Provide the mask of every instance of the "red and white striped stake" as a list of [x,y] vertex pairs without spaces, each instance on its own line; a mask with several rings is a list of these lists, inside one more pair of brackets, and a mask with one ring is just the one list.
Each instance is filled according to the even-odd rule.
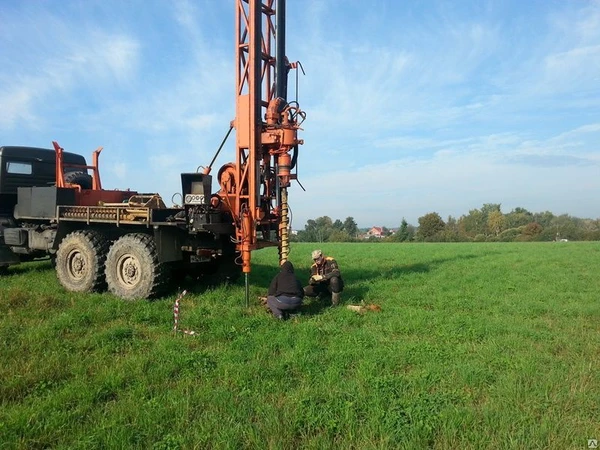
[[176,332],[180,331],[181,332],[188,335],[196,335],[195,331],[185,330],[179,330],[178,328],[179,324],[180,306],[180,302],[182,298],[186,295],[187,291],[185,289],[177,298],[175,302],[173,310],[174,318],[174,324],[173,331]]

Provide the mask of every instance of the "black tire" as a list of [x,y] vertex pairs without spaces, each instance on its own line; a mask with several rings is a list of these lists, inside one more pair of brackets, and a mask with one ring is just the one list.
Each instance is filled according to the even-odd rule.
[[105,273],[109,291],[115,295],[126,300],[144,299],[154,297],[162,293],[165,288],[167,279],[167,266],[159,261],[155,242],[151,235],[138,233],[124,235],[112,244],[107,256]]
[[94,292],[104,290],[106,286],[104,274],[104,268],[108,247],[108,242],[102,234],[94,230],[83,230],[70,233],[60,243],[56,256],[56,271],[59,281],[67,291],[78,292]]
[[69,172],[65,174],[64,179],[65,183],[71,184],[75,184],[79,185],[83,189],[92,189],[92,178],[89,174],[82,172]]

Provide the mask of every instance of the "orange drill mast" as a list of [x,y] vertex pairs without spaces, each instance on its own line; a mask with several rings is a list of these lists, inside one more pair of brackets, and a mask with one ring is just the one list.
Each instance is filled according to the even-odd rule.
[[305,116],[295,102],[287,103],[287,75],[290,69],[297,67],[298,63],[289,63],[285,55],[285,0],[236,0],[236,116],[232,124],[236,131],[236,158],[234,163],[228,163],[221,168],[218,175],[220,190],[217,195],[232,215],[236,231],[236,246],[241,255],[242,269],[247,275],[250,271],[251,251],[268,246],[279,245],[281,261],[287,260],[288,246],[287,232],[289,227],[287,199],[287,188],[296,175],[291,172],[295,165],[298,147],[303,141],[298,139],[297,132]]

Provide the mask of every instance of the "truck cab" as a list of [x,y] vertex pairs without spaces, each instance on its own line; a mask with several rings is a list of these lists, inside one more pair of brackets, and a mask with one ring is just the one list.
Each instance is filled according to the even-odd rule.
[[[52,149],[18,146],[0,146],[0,269],[21,262],[22,256],[13,253],[4,241],[4,230],[16,226],[14,215],[14,209],[17,203],[18,187],[41,187],[54,185],[56,181],[56,152]],[[84,157],[77,154],[65,152],[63,156],[65,163],[75,165],[86,166],[86,161]],[[71,172],[81,169],[65,169]]]

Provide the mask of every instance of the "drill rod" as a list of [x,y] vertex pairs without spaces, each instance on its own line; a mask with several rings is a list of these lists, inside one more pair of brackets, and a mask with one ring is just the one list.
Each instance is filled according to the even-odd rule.
[[246,308],[249,308],[249,273],[245,273],[245,294]]

